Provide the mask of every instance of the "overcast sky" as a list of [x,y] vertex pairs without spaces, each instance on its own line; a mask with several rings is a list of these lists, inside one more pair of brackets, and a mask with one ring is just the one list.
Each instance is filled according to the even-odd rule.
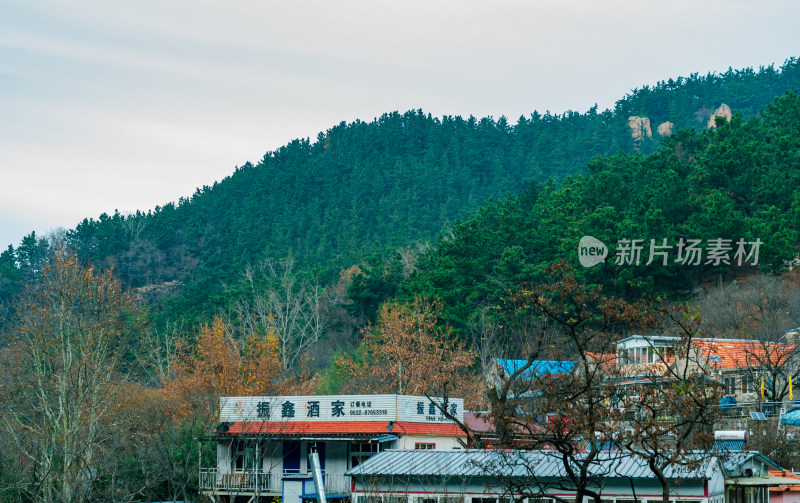
[[569,109],[583,112],[596,103],[606,109],[632,89],[682,75],[782,63],[791,56],[800,56],[800,1],[781,1],[649,1],[559,0],[491,1],[338,1],[82,0],[60,1],[3,0],[0,4],[0,246],[17,245],[33,229],[40,235],[58,227],[71,228],[85,217],[98,217],[102,212],[146,210],[194,193],[195,188],[220,180],[247,161],[258,162],[265,153],[299,137],[312,137],[341,121],[370,120],[385,112],[420,108],[435,115],[507,116],[513,121],[536,110],[560,113]]

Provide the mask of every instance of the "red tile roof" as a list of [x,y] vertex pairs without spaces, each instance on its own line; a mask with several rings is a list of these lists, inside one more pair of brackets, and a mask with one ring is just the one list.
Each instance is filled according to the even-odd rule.
[[[493,421],[489,413],[483,412],[471,413],[473,412],[464,412],[464,424],[475,434],[493,434],[496,430]],[[527,436],[544,432],[546,427],[533,423],[528,424],[509,424],[509,431],[520,436]]]
[[464,424],[474,433],[482,433],[493,432],[495,428],[488,413],[480,413],[464,412]]
[[702,355],[714,365],[719,368],[736,368],[760,366],[766,364],[772,366],[782,365],[795,348],[795,344],[767,342],[748,340],[720,339],[693,339],[692,343],[697,347]]
[[776,486],[771,486],[769,490],[773,492],[792,491],[800,491],[800,475],[794,473],[789,471],[783,470],[768,470],[768,475],[773,476],[794,479],[798,479],[797,484],[784,485]]
[[[238,422],[231,424],[226,433],[235,434],[293,435],[325,435],[342,434],[346,435],[359,434],[369,435],[380,434],[390,435],[387,421],[319,421],[315,422]],[[437,435],[442,436],[467,436],[457,425],[449,423],[428,423],[394,422],[391,434]]]

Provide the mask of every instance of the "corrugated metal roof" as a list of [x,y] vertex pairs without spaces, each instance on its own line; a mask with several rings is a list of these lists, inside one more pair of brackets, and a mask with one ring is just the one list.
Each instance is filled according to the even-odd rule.
[[723,461],[723,467],[729,475],[738,472],[738,469],[753,457],[758,457],[760,462],[769,465],[773,468],[778,469],[782,468],[777,464],[758,451],[743,451],[737,452],[733,451],[731,452],[726,452]]
[[770,476],[738,477],[724,479],[726,484],[726,485],[735,486],[772,486],[776,487],[793,484],[796,479],[770,475]]
[[[370,458],[346,473],[355,476],[425,476],[448,477],[523,477],[556,478],[564,477],[566,473],[559,453],[547,451],[443,450],[386,450]],[[594,475],[615,476],[630,478],[650,478],[655,477],[644,459],[633,454],[621,452],[601,452],[592,463],[591,471]],[[696,454],[695,460],[699,462],[695,468],[673,465],[664,474],[671,479],[705,479],[708,467],[719,462],[713,457],[708,459]]]

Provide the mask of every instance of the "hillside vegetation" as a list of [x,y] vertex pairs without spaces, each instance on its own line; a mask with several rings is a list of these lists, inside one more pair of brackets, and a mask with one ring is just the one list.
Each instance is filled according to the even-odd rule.
[[[398,280],[398,289],[408,297],[421,296],[440,299],[447,308],[450,322],[462,328],[478,308],[502,305],[509,292],[539,280],[545,267],[565,259],[586,284],[601,285],[607,293],[628,298],[688,298],[696,286],[709,279],[720,282],[763,270],[773,272],[785,270],[797,256],[800,239],[800,96],[792,92],[774,101],[761,115],[745,120],[738,114],[729,123],[719,120],[716,130],[684,130],[665,140],[657,151],[649,155],[623,153],[593,159],[587,173],[567,177],[561,185],[535,183],[521,194],[492,202],[439,239],[433,251],[417,263],[418,270],[405,281]],[[592,236],[611,247],[604,263],[586,268],[579,265],[578,244],[582,236]],[[621,240],[642,239],[641,260],[617,260]],[[678,242],[698,239],[701,256],[698,264],[679,260]],[[757,256],[736,258],[740,238],[746,243],[760,242]],[[709,254],[717,239],[726,240],[725,260],[716,260]],[[667,254],[667,265],[660,254],[648,266],[651,238]],[[753,245],[745,244],[744,251],[750,255]]]
[[[197,190],[193,195],[146,213],[103,215],[97,220],[88,218],[66,233],[66,241],[83,263],[114,267],[123,283],[133,288],[166,319],[182,318],[196,324],[230,302],[224,285],[237,285],[246,266],[265,260],[292,256],[299,270],[318,270],[327,281],[341,268],[356,264],[376,250],[390,250],[417,241],[431,240],[444,227],[466,217],[489,199],[522,192],[531,181],[560,183],[567,175],[585,172],[590,161],[598,155],[656,151],[662,138],[654,129],[665,120],[681,127],[704,128],[711,114],[722,103],[748,118],[787,90],[800,88],[800,60],[790,59],[780,68],[731,70],[721,75],[693,75],[633,90],[610,110],[555,114],[535,112],[512,123],[505,118],[433,117],[419,110],[388,113],[370,122],[340,123],[312,140],[299,138],[268,154],[257,164],[245,164],[224,180]],[[47,243],[32,233],[16,248],[9,247],[0,258],[0,299],[8,299],[35,275],[47,253]],[[648,117],[654,131],[634,141],[628,122],[629,116]],[[624,158],[595,161],[593,171],[606,172],[605,165]],[[695,140],[682,135],[681,145]],[[552,222],[564,215],[554,213]]]

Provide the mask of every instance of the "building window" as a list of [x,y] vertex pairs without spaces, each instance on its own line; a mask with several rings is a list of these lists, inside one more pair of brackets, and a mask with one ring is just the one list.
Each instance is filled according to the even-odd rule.
[[435,443],[415,443],[415,450],[431,450],[435,449]]
[[373,455],[379,452],[380,448],[380,444],[376,443],[360,442],[355,442],[350,446],[351,454],[351,468],[355,467]]
[[753,381],[752,377],[748,375],[743,375],[741,381],[741,387],[742,393],[751,393],[754,391],[753,386]]
[[428,496],[429,497],[414,497],[414,503],[437,503],[437,498]]
[[732,395],[736,394],[736,380],[735,376],[731,376],[723,378],[725,388],[727,394]]
[[233,471],[251,470],[256,468],[256,457],[255,446],[251,444],[243,442],[234,442],[231,448],[231,467]]
[[497,503],[497,498],[491,497],[473,497],[472,499],[472,503]]

